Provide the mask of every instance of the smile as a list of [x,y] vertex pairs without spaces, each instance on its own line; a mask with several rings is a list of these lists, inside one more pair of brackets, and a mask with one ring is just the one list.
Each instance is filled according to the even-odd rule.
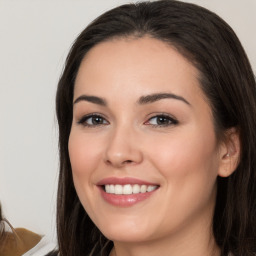
[[151,192],[157,189],[158,187],[159,186],[153,185],[147,185],[131,184],[127,184],[123,185],[117,184],[116,185],[112,184],[105,184],[104,187],[105,192],[109,194],[124,195],[129,195],[134,194]]
[[149,198],[159,190],[160,185],[147,181],[131,177],[109,177],[101,180],[96,184],[103,199],[108,203],[115,206],[122,207],[129,207],[134,205]]

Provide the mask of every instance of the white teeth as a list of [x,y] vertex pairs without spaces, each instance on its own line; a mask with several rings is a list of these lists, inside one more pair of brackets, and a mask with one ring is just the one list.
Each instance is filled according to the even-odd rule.
[[118,185],[108,184],[106,185],[105,186],[105,191],[108,193],[120,195],[125,194],[123,195],[128,195],[133,194],[150,192],[155,190],[159,186],[148,185],[150,186],[144,185],[140,185],[136,184],[134,185],[128,184],[122,185],[116,184]]
[[133,194],[141,193],[140,192],[140,186],[138,184],[134,184],[136,185],[133,185]]
[[131,185],[129,184],[125,185],[123,187],[123,194],[132,194],[132,192],[133,190]]
[[105,189],[107,193],[110,193],[110,185],[105,185]]
[[142,185],[141,188],[141,193],[145,193],[147,190],[147,186],[146,185]]
[[110,193],[114,194],[115,192],[115,185],[108,185],[110,186],[109,193]]
[[147,192],[150,192],[156,189],[157,187],[158,186],[153,186],[151,185],[147,187]]
[[115,185],[115,194],[120,194],[118,195],[123,194],[123,189],[122,185]]

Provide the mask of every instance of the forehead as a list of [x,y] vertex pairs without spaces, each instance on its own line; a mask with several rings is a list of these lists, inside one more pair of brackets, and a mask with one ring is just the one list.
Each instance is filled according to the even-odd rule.
[[168,44],[157,39],[146,37],[141,38],[123,38],[115,39],[105,42],[96,45],[87,53],[80,66],[76,80],[74,96],[82,93],[93,94],[100,94],[104,93],[106,96],[115,94],[128,94],[130,90],[136,88],[136,93],[141,94],[154,93],[160,91],[168,91],[190,97],[194,94],[202,94],[198,78],[199,74],[197,69],[173,47]]

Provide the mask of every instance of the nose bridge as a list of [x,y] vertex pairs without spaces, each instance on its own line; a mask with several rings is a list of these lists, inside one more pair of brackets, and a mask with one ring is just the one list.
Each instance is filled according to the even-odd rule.
[[111,132],[111,136],[109,136],[109,139],[108,144],[106,148],[106,152],[105,159],[108,164],[111,164],[117,167],[118,167],[125,166],[123,165],[134,163],[132,164],[139,163],[142,161],[142,153],[140,149],[139,150],[139,146],[136,142],[137,140],[138,132],[133,127],[126,124],[127,123],[123,123],[119,125],[117,125],[113,128]]

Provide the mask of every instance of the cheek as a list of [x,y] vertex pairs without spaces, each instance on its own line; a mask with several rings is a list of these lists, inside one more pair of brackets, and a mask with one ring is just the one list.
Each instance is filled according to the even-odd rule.
[[100,154],[99,150],[100,148],[96,142],[90,141],[93,140],[87,137],[89,136],[82,136],[79,132],[73,131],[71,130],[68,147],[70,160],[72,169],[73,177],[77,176],[80,178],[84,176],[88,176],[96,166],[98,162],[98,159]]
[[[71,130],[68,147],[73,179],[74,185],[78,196],[83,206],[84,205],[91,205],[93,201],[92,198],[92,193],[95,188],[93,181],[95,180],[93,179],[95,172],[102,157],[100,150],[102,147],[99,146],[99,141],[93,140],[92,136],[86,136],[80,131],[75,130]],[[87,210],[90,212],[90,206]]]
[[174,226],[187,223],[185,220],[190,220],[196,216],[201,216],[203,212],[210,212],[215,204],[216,182],[218,166],[216,144],[214,135],[207,138],[197,133],[191,134],[186,133],[181,136],[175,136],[169,139],[163,141],[159,141],[159,143],[150,154],[151,156],[151,161],[162,175],[164,183],[163,187],[165,196],[164,207],[159,207],[158,214],[164,216],[168,213],[173,212],[173,216],[169,224]]
[[164,177],[169,186],[173,187],[177,187],[196,190],[203,189],[212,188],[216,181],[218,169],[218,157],[215,136],[214,132],[201,133],[198,129],[191,128],[183,132],[181,129],[180,132],[162,139],[158,138],[158,143],[154,146],[153,151],[149,153],[151,160]]
[[93,139],[93,136],[87,136],[76,129],[72,129],[70,134],[68,146],[74,185],[78,196],[80,201],[89,215],[94,216],[93,213],[96,206],[95,205],[94,195],[95,191],[94,179],[95,171],[98,167],[102,154],[100,150],[103,147],[100,147],[101,141]]

